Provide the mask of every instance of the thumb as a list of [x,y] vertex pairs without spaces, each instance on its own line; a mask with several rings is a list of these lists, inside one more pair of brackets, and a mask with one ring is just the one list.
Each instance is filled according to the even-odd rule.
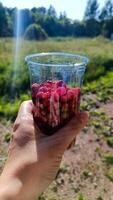
[[53,143],[52,147],[53,146],[55,150],[56,151],[60,149],[62,149],[62,151],[65,151],[73,140],[74,140],[78,133],[84,128],[88,121],[88,114],[86,112],[82,112],[78,114],[65,126],[65,127],[61,129],[53,135],[51,137],[51,142]]
[[35,123],[33,121],[33,113],[32,115],[33,109],[33,104],[31,100],[27,101],[24,101],[21,105],[18,112],[17,117],[14,123],[13,127],[13,131],[15,131],[18,127],[20,124],[29,125],[27,124],[31,124]]

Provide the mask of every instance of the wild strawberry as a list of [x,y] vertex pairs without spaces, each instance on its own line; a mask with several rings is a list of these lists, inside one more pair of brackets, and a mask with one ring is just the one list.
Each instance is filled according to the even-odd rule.
[[65,85],[64,81],[60,80],[59,81],[58,80],[56,84],[57,88],[60,87],[66,87],[66,83]]
[[73,90],[71,89],[67,91],[67,96],[68,100],[72,100],[74,98],[74,94],[75,95]]
[[52,91],[51,96],[54,102],[58,102],[59,100],[59,96],[57,92],[53,92]]
[[56,91],[59,95],[60,97],[66,94],[66,88],[64,87],[60,87],[56,89]]
[[32,94],[32,95],[36,97],[36,95],[39,89],[40,85],[36,83],[35,83],[31,86]]
[[43,86],[39,88],[39,92],[45,92],[43,93],[48,92],[48,88],[45,86]]
[[61,98],[62,103],[63,102],[67,102],[67,98],[68,100],[67,95],[63,95]]
[[72,92],[73,91],[75,95],[79,95],[80,93],[80,88],[78,87],[74,88],[72,88]]
[[36,96],[37,100],[38,98],[41,99],[43,98],[43,94],[45,93],[41,92],[38,92]]
[[64,83],[64,82],[60,80],[58,81],[46,81],[39,85],[37,83],[32,85],[32,98],[34,99],[33,101],[35,104],[36,111],[35,115],[34,115],[39,126],[42,130],[46,129],[50,131],[55,130],[54,128],[64,124],[76,113],[78,112],[78,110],[80,102],[80,88],[71,88]]

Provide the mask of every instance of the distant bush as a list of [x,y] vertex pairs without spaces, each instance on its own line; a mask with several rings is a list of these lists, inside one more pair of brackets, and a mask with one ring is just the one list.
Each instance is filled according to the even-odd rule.
[[38,40],[43,40],[47,39],[48,35],[47,37],[47,34],[43,28],[40,27],[42,26],[35,24],[31,24],[33,25],[29,25],[29,26],[26,30],[24,35],[25,39],[31,40],[35,40],[33,39]]
[[85,75],[85,82],[87,82],[92,81],[97,79],[101,76],[104,76],[108,71],[112,71],[113,69],[113,59],[103,56],[94,56],[96,57],[92,57],[90,62],[87,67],[87,73]]

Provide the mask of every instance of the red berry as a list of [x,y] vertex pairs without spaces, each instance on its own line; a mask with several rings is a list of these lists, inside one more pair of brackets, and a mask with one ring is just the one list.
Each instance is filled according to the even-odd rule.
[[59,97],[58,93],[54,92],[51,94],[51,95],[53,99],[53,101],[58,102],[59,101]]
[[67,95],[63,95],[61,98],[62,103],[63,102],[67,102]]
[[64,81],[60,80],[59,81],[58,80],[56,84],[58,89],[58,87],[66,87],[66,83],[65,85]]
[[40,85],[36,83],[35,83],[31,86],[32,94],[35,98],[36,96],[36,95],[39,89]]
[[51,95],[49,91],[47,92],[46,93],[46,98],[49,99]]
[[36,96],[36,98],[42,99],[43,98],[43,94],[45,93],[41,92],[38,92]]
[[76,95],[80,94],[80,90],[81,91],[79,87],[74,88],[72,89],[75,95]]
[[75,95],[73,90],[71,89],[67,91],[67,96],[68,100],[72,100],[73,99]]
[[51,82],[53,81],[48,81],[43,84],[47,87],[50,87],[51,88],[53,83]]
[[66,94],[66,90],[65,87],[60,87],[56,89],[56,92],[60,95],[58,96],[62,96]]
[[43,93],[48,92],[48,88],[45,86],[43,86],[39,88],[39,92],[45,92]]

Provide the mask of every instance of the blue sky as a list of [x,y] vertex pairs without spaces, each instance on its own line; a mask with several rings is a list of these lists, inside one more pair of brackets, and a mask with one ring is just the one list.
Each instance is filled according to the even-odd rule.
[[[0,0],[3,4],[4,5],[10,7],[11,7],[28,8],[44,6],[44,7],[48,8],[51,3],[55,8],[58,14],[59,14],[60,10],[61,12],[66,11],[68,17],[72,19],[82,19],[83,17],[84,12],[87,2],[87,0],[36,0],[38,1],[34,0]],[[101,8],[104,4],[105,0],[98,0],[98,1],[100,5]]]

